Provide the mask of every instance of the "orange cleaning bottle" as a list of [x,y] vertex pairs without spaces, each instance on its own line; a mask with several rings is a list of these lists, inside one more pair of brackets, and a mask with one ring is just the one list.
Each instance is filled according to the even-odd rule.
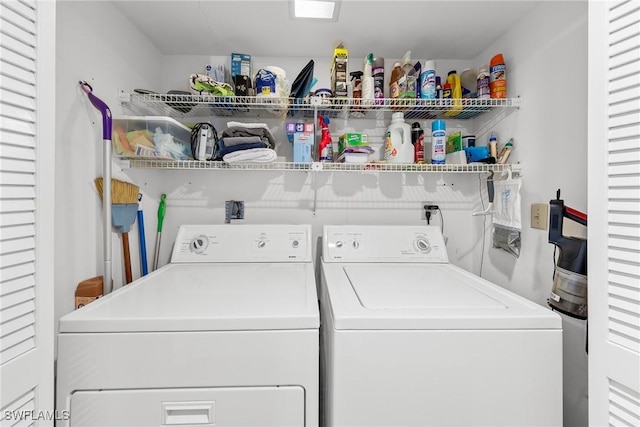
[[506,76],[506,65],[502,54],[497,54],[490,60],[490,98],[506,98],[507,85]]

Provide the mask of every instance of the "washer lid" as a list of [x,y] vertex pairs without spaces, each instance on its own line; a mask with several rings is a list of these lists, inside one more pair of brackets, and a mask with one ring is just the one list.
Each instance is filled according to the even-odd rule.
[[319,317],[313,263],[221,263],[217,264],[170,264],[88,305],[65,316],[60,319],[60,332],[118,332],[248,330],[314,329],[319,328]]
[[333,264],[323,263],[323,284],[330,302],[335,329],[538,329],[561,329],[561,319],[557,314],[481,278],[450,264],[423,264],[377,263]]

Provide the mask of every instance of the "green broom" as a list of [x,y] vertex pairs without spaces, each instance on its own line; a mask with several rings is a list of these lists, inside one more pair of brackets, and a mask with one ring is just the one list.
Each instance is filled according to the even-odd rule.
[[[111,207],[113,225],[122,237],[123,253],[125,269],[125,276],[127,284],[132,282],[131,262],[129,246],[128,233],[137,216],[138,204],[139,187],[133,184],[113,179],[112,178],[111,183],[112,206]],[[103,193],[103,178],[96,178],[95,183],[99,193],[102,199]]]

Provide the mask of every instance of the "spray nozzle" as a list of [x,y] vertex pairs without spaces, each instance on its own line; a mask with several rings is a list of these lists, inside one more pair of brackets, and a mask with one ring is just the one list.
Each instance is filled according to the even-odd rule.
[[402,63],[403,65],[411,62],[411,51],[407,51],[403,57],[402,59]]
[[330,122],[329,118],[324,115],[319,114],[318,117],[318,123],[321,128],[328,128],[328,126]]

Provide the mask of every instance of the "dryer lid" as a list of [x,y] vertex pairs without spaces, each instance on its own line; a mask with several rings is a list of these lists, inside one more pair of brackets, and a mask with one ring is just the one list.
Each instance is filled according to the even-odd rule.
[[330,301],[335,329],[522,329],[561,328],[561,320],[557,314],[481,278],[450,264],[425,264],[381,263],[333,264],[323,263],[323,283]]
[[313,263],[265,263],[199,264],[170,264],[60,319],[60,332],[140,332],[310,329],[319,328],[319,317]]

